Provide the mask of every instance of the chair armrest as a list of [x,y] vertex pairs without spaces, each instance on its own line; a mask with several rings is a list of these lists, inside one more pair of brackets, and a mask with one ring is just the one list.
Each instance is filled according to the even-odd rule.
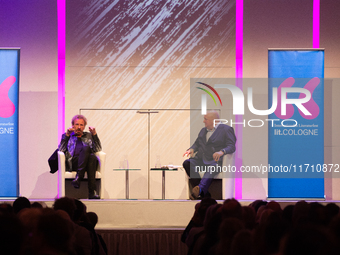
[[58,152],[58,170],[61,171],[59,170],[64,170],[65,172],[66,167],[65,162],[66,158],[65,160],[65,154],[63,152],[59,151]]
[[231,153],[233,154],[226,154],[223,159],[223,165],[226,166],[230,165],[234,166],[235,164],[235,153]]
[[101,176],[101,180],[100,193],[101,199],[104,199],[105,193],[105,174],[105,169],[106,153],[102,151],[95,153],[96,157],[97,156],[99,164],[98,165],[97,171],[100,171]]
[[[229,165],[234,166],[235,164],[235,153],[231,153],[233,154],[227,154],[223,157],[222,164],[222,168],[223,166],[228,167]],[[223,179],[225,176],[223,172],[220,173],[215,176],[214,175],[214,179]],[[230,174],[229,174],[228,176],[234,176]]]
[[59,151],[58,152],[58,189],[58,197],[64,197],[65,195],[65,174],[66,168],[65,159],[65,155],[63,152]]
[[95,154],[97,157],[99,164],[97,170],[98,171],[102,173],[100,174],[104,174],[101,172],[104,172],[105,166],[106,157],[106,153],[102,151],[98,151],[100,152],[96,152]]

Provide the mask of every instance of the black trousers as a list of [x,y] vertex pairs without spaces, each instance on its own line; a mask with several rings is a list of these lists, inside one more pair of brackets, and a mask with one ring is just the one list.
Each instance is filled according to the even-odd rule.
[[187,174],[190,178],[189,180],[190,188],[192,188],[199,185],[200,181],[201,181],[201,177],[200,177],[199,173],[195,172],[196,171],[191,171],[191,168],[190,159],[188,159],[183,162],[183,166]]
[[96,156],[92,153],[90,147],[88,146],[83,146],[78,156],[73,157],[72,160],[72,170],[77,172],[77,174],[79,177],[81,181],[84,177],[85,172],[87,172],[88,182],[88,189],[90,194],[93,194],[96,189],[95,175],[98,164],[98,160]]
[[220,165],[222,164],[222,161],[216,162],[212,162],[208,164],[204,163],[203,160],[195,158],[191,158],[189,159],[188,159],[183,162],[183,166],[187,174],[190,177],[189,182],[190,186],[191,184],[191,188],[197,186],[199,186],[202,191],[206,194],[207,194],[210,186],[213,180],[214,176],[215,176],[219,173],[217,171],[213,172],[206,171],[204,174],[203,178],[201,178],[199,173],[200,172],[196,171],[196,166],[207,167],[212,166],[216,167],[217,164]]

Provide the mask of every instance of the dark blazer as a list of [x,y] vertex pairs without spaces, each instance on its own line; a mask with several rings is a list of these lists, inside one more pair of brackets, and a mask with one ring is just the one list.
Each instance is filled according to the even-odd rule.
[[50,173],[54,174],[54,173],[58,171],[58,149],[56,149],[53,154],[52,154],[48,160],[48,163],[50,167]]
[[[233,128],[227,125],[223,124],[219,124],[216,129],[211,136],[207,142],[206,140],[207,128],[202,128],[194,144],[190,148],[194,149],[195,153],[197,151],[195,158],[202,159],[205,163],[209,163],[214,162],[213,155],[214,153],[219,151],[224,150],[225,154],[230,154],[234,153],[236,149],[235,145],[236,141],[236,137]],[[224,158],[221,156],[220,161]]]

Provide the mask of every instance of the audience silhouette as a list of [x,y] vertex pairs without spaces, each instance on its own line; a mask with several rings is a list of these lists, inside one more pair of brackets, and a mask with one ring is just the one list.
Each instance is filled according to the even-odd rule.
[[[300,201],[281,208],[280,204],[274,201],[266,201],[256,200],[247,206],[243,206],[235,199],[227,199],[221,204],[212,198],[206,197],[196,204],[194,214],[182,234],[181,241],[188,246],[188,255],[255,255],[314,255],[330,255],[337,254],[340,249],[340,207],[334,203],[323,204],[318,202],[312,202]],[[72,255],[108,255],[107,247],[103,239],[95,230],[98,219],[97,213],[87,211],[86,205],[82,201],[67,197],[56,199],[52,208],[37,202],[31,203],[26,197],[19,197],[12,204],[5,202],[0,205],[0,254],[13,255],[26,255],[30,254],[43,255],[55,255],[59,254]]]
[[12,204],[6,203],[0,204],[0,254],[9,255],[28,255],[32,254],[37,255],[107,255],[106,243],[99,237],[94,229],[95,224],[87,218],[86,206],[81,201],[67,197],[56,199],[54,203],[53,208],[49,208],[38,202],[31,203],[26,197],[19,197]]
[[[188,255],[289,255],[338,254],[340,243],[340,221],[339,206],[333,203],[329,203],[326,205],[316,202],[307,203],[306,201],[300,201],[294,204],[287,205],[283,210],[280,204],[274,201],[269,202],[265,201],[257,200],[253,202],[248,206],[242,206],[236,199],[227,199],[222,204],[218,204],[210,198],[209,205],[204,199],[199,203],[195,205],[195,211],[191,220],[183,233],[181,240],[188,246]],[[203,205],[205,210],[203,224],[198,212]]]

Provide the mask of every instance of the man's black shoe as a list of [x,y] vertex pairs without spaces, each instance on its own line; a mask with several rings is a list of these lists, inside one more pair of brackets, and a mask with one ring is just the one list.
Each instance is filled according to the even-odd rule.
[[211,198],[211,195],[209,191],[208,190],[206,194],[204,194],[204,197],[208,197]]
[[78,175],[76,177],[72,182],[73,187],[77,189],[81,188],[80,187],[80,179]]
[[211,195],[208,191],[205,195],[203,191],[202,191],[197,198],[197,200],[202,200],[204,198],[211,197]]
[[211,197],[211,196],[210,192],[208,192],[205,194],[202,190],[200,193],[198,189],[199,194],[195,196],[193,195],[197,194],[197,190],[196,188],[196,193],[195,193],[193,188],[193,192],[190,197],[190,198],[194,200],[202,200],[202,199],[207,197]]
[[100,197],[96,192],[95,190],[93,193],[89,193],[89,197],[87,198],[92,199],[100,199]]

